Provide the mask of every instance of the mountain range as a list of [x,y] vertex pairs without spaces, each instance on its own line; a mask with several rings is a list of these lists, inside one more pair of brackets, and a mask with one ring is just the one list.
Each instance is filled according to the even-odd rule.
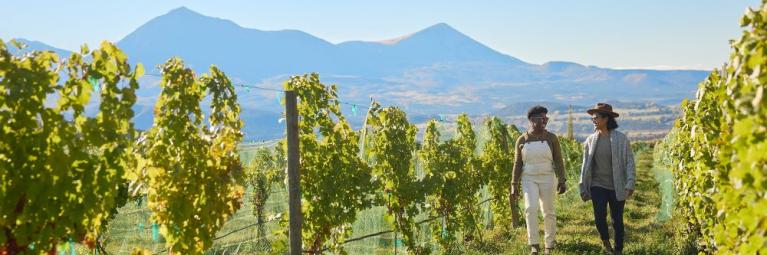
[[[338,84],[340,97],[343,102],[367,105],[371,98],[384,104],[401,106],[415,119],[425,119],[435,115],[465,112],[475,115],[507,113],[535,103],[558,105],[591,105],[600,100],[627,104],[650,101],[662,105],[673,105],[694,95],[698,83],[708,75],[709,71],[695,70],[622,70],[583,65],[571,62],[553,61],[539,65],[526,62],[488,47],[444,23],[436,24],[414,33],[383,41],[349,41],[335,44],[299,30],[267,31],[243,27],[229,20],[206,16],[182,6],[147,22],[116,43],[125,52],[132,63],[142,63],[147,70],[137,102],[135,123],[139,129],[151,127],[153,106],[159,92],[159,65],[174,56],[179,56],[198,73],[204,73],[213,63],[238,83],[278,89],[290,75],[318,72],[323,82]],[[259,140],[282,136],[283,124],[277,122],[282,111],[274,91],[238,89],[248,138]],[[20,40],[30,46],[22,51],[51,50],[66,56],[68,51],[36,41]],[[359,125],[363,118],[365,108],[355,111],[345,105],[344,110],[353,124]]]

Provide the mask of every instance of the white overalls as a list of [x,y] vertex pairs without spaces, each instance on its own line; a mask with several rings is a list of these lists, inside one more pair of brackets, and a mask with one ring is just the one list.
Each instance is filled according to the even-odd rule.
[[556,177],[553,168],[553,158],[551,149],[546,141],[532,141],[524,144],[522,150],[522,157],[523,165],[521,179],[521,184],[525,202],[525,214],[528,239],[528,244],[533,245],[540,243],[538,220],[539,203],[542,209],[544,217],[545,248],[553,248],[555,239],[556,229],[556,216],[554,206],[554,196],[557,183]]

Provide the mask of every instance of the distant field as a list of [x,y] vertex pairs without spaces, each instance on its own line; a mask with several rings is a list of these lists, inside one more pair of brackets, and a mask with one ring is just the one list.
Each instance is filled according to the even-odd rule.
[[[679,116],[680,112],[679,108],[675,107],[656,105],[645,106],[630,108],[615,108],[614,111],[622,114],[616,120],[620,126],[618,130],[622,131],[628,135],[630,139],[638,141],[651,140],[656,140],[662,138],[670,131],[674,124],[675,119]],[[573,111],[573,125],[575,137],[581,141],[593,132],[593,125],[591,121],[591,116],[583,111]],[[568,111],[553,111],[548,114],[550,119],[547,129],[552,132],[562,135],[566,134],[567,130]],[[502,116],[506,122],[515,124],[522,129],[526,129],[529,125],[525,115],[517,115],[513,116]]]
[[[670,131],[673,126],[676,119],[680,113],[680,109],[676,107],[649,104],[647,105],[632,105],[632,108],[615,108],[614,110],[622,115],[616,119],[619,125],[619,130],[627,134],[632,141],[649,141],[661,139]],[[589,135],[593,133],[594,128],[589,115],[583,111],[573,111],[573,127],[575,138],[581,142]],[[549,110],[548,115],[550,119],[547,128],[550,132],[563,136],[567,134],[567,126],[568,114],[567,110],[555,110]],[[507,123],[515,124],[520,130],[525,130],[530,126],[525,114],[517,114],[515,115],[495,115],[501,118]],[[442,133],[450,136],[451,132],[455,129],[454,120],[457,115],[445,115],[445,121],[440,124],[439,128]],[[476,116],[472,117],[472,121],[475,126],[481,126],[490,115],[485,116]],[[421,135],[425,129],[427,123],[423,122],[416,125]]]

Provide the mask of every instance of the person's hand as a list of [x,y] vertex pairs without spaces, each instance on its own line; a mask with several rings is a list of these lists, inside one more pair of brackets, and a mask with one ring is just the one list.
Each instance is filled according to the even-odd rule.
[[510,201],[512,201],[518,199],[520,195],[519,185],[517,184],[512,184],[510,197]]
[[560,182],[559,184],[558,182],[557,191],[558,189],[558,194],[564,194],[566,192],[567,188],[566,183],[562,182]]
[[584,192],[581,192],[580,195],[583,201],[587,201],[591,198]]
[[630,198],[633,194],[634,190],[630,189],[626,189],[626,194],[627,194],[626,198]]

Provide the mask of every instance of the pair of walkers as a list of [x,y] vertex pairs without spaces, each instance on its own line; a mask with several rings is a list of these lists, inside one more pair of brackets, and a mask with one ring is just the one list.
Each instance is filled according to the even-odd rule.
[[[599,103],[593,108],[588,110],[596,131],[586,139],[583,149],[583,159],[579,184],[580,196],[585,201],[592,200],[594,221],[605,251],[622,255],[624,234],[623,211],[625,200],[632,195],[635,184],[635,174],[634,159],[630,144],[625,134],[615,130],[618,126],[615,119],[620,115],[614,112],[609,104]],[[544,254],[550,254],[554,248],[557,225],[554,203],[555,190],[559,195],[565,193],[567,189],[564,166],[558,137],[546,130],[548,110],[542,106],[535,106],[529,109],[527,116],[530,123],[530,129],[520,136],[515,145],[515,157],[511,187],[511,201],[516,200],[520,195],[524,196],[524,213],[526,222],[528,241],[533,254],[540,254],[540,245],[538,211],[542,209],[544,221]],[[607,210],[608,206],[614,231],[614,248],[610,242],[607,221]]]

